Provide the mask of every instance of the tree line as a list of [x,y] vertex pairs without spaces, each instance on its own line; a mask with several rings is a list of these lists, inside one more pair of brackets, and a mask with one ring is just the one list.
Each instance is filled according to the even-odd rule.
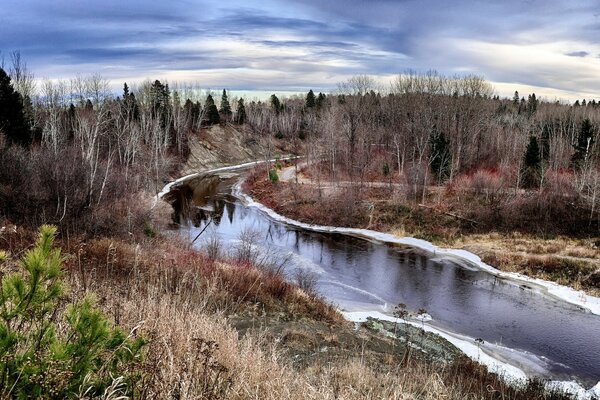
[[[125,83],[120,97],[111,93],[108,81],[97,75],[65,81],[43,81],[37,85],[18,53],[12,53],[10,69],[0,69],[0,131],[4,141],[2,179],[13,187],[27,186],[26,181],[16,182],[18,171],[30,168],[26,159],[52,159],[58,163],[75,163],[70,174],[60,174],[52,163],[45,170],[49,195],[41,196],[57,202],[46,211],[55,217],[78,212],[103,202],[103,198],[125,190],[134,192],[142,188],[157,191],[179,160],[187,158],[189,138],[204,126],[220,123],[241,124],[253,137],[280,141],[318,163],[321,174],[331,180],[367,181],[370,176],[381,174],[413,188],[415,199],[424,198],[428,186],[446,184],[485,170],[504,190],[543,189],[566,180],[590,208],[590,217],[597,215],[598,191],[600,187],[598,133],[600,122],[600,104],[593,100],[570,103],[539,100],[534,94],[501,99],[481,76],[446,77],[435,72],[421,74],[411,71],[399,75],[385,89],[369,76],[357,76],[339,84],[337,90],[328,94],[309,92],[305,95],[279,99],[274,93],[268,100],[245,102],[243,98],[231,100],[224,88],[218,105],[210,92],[205,96],[192,85],[169,85],[158,80],[145,82],[133,90]],[[68,194],[69,179],[81,181],[78,193]],[[4,193],[3,214],[9,215],[11,201]],[[122,183],[109,184],[117,175]]]

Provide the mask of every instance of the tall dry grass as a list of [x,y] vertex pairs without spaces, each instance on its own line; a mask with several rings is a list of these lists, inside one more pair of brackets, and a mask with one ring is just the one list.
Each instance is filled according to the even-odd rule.
[[[453,364],[439,364],[415,358],[403,366],[396,362],[376,364],[365,362],[360,352],[335,359],[320,359],[301,367],[294,366],[284,342],[273,340],[273,336],[260,329],[240,336],[227,320],[232,316],[245,316],[250,319],[268,315],[299,321],[321,321],[333,330],[340,329],[352,330],[334,309],[318,299],[282,281],[280,277],[244,264],[213,260],[188,248],[176,240],[159,237],[142,245],[109,238],[81,242],[74,238],[62,239],[62,246],[68,254],[65,266],[65,278],[69,283],[73,300],[90,291],[95,293],[99,305],[114,323],[127,330],[132,336],[142,335],[149,340],[140,372],[142,377],[132,397],[152,399],[460,399],[534,399],[557,398],[546,394],[537,386],[517,390],[510,387],[495,375],[488,374],[486,368],[462,358]],[[31,244],[32,232],[17,228],[3,231],[0,237],[0,248],[8,250],[13,260]]]

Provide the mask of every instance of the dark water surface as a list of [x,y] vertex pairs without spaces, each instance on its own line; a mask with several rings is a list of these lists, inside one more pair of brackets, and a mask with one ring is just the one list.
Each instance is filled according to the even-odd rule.
[[[507,358],[509,362],[544,377],[564,380],[575,378],[589,386],[600,380],[600,316],[581,311],[578,307],[548,297],[495,277],[485,272],[466,268],[449,260],[434,258],[422,251],[376,243],[340,234],[318,233],[297,229],[273,220],[257,209],[248,207],[230,193],[236,178],[225,179],[213,176],[194,180],[172,192],[169,197],[179,215],[182,233],[192,240],[209,224],[194,244],[202,248],[210,237],[218,237],[229,251],[234,252],[242,233],[254,232],[254,242],[258,251],[280,261],[285,259],[284,272],[292,278],[297,270],[310,271],[318,278],[317,291],[328,301],[347,311],[380,311],[391,315],[396,304],[404,303],[412,312],[424,307],[432,317],[431,325],[472,338],[481,338],[488,344],[497,344],[520,352],[502,352],[501,356]],[[524,358],[523,351],[526,358],[537,359],[544,369],[526,368],[518,362]]]

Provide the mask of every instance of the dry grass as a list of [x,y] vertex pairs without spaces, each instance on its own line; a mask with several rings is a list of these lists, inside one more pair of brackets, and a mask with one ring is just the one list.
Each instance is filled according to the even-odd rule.
[[516,233],[508,234],[490,233],[492,234],[468,235],[464,236],[449,245],[462,248],[479,255],[483,261],[503,271],[516,272],[570,286],[578,290],[583,290],[592,295],[600,296],[600,250],[592,239],[575,239],[562,236],[548,239]]
[[354,227],[367,227],[369,220],[368,206],[362,193],[350,190],[343,193],[329,188],[325,189],[319,189],[313,185],[295,184],[287,182],[279,182],[275,185],[264,179],[264,170],[259,168],[254,170],[247,178],[244,184],[244,189],[260,202],[282,214],[304,222],[325,225],[332,225]]
[[[141,372],[142,380],[136,388],[138,398],[167,399],[387,399],[532,399],[555,398],[534,386],[518,390],[511,388],[483,367],[463,358],[453,364],[438,364],[414,358],[401,368],[393,350],[376,354],[378,362],[366,362],[360,351],[347,352],[337,359],[318,358],[306,365],[294,366],[294,355],[285,349],[287,339],[275,337],[263,329],[250,330],[242,338],[229,322],[231,317],[255,319],[265,316],[281,321],[319,321],[327,332],[324,336],[331,346],[344,346],[344,335],[358,335],[330,306],[271,275],[247,265],[236,265],[229,262],[216,262],[187,248],[183,243],[159,237],[141,244],[112,239],[100,239],[82,242],[72,238],[62,240],[62,247],[68,253],[65,274],[75,299],[88,290],[96,293],[99,305],[114,323],[135,335],[143,335],[149,339]],[[0,248],[8,250],[13,260],[32,243],[34,235],[27,230],[17,229],[0,235]],[[313,332],[310,326],[304,332]]]

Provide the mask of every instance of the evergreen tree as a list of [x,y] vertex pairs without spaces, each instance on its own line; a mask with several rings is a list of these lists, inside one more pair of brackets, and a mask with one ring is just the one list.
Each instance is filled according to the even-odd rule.
[[271,106],[273,109],[277,114],[280,112],[281,108],[281,104],[278,98],[275,94],[272,94],[270,98]]
[[437,134],[435,129],[430,139],[431,150],[430,157],[430,166],[432,172],[440,183],[447,179],[449,177],[450,169],[450,149],[449,142],[446,138],[443,132]]
[[227,94],[225,89],[223,89],[221,100],[220,108],[219,111],[222,116],[226,118],[226,119],[230,117],[232,113],[230,103],[229,103]]
[[135,94],[131,93],[127,84],[128,83],[124,83],[123,91],[122,102],[123,111],[129,121],[139,119],[139,106],[136,99]]
[[210,125],[214,124],[218,124],[220,122],[220,118],[218,110],[214,102],[213,98],[210,93],[207,97],[204,108],[205,110],[205,121]]
[[551,133],[549,124],[545,124],[542,129],[540,152],[541,152],[541,156],[542,160],[546,162],[549,160],[550,152],[550,135]]
[[128,100],[130,94],[129,89],[129,88],[126,82],[124,83],[123,94],[123,99],[124,101]]
[[314,108],[316,104],[316,100],[315,95],[312,89],[307,93],[305,104],[305,107],[308,108]]
[[536,97],[535,93],[532,94],[528,96],[527,106],[527,110],[529,114],[532,114],[536,112],[538,104],[538,101]]
[[518,91],[515,91],[513,98],[513,104],[518,106],[520,97]]
[[240,125],[245,123],[247,117],[246,114],[243,98],[239,98],[237,106],[236,121]]
[[0,132],[4,133],[9,142],[16,143],[22,145],[27,145],[31,142],[29,125],[27,123],[23,103],[23,99],[19,93],[15,91],[11,83],[11,79],[4,70],[0,67]]
[[326,99],[326,95],[320,92],[319,92],[318,96],[316,100],[316,105],[319,110],[324,104]]
[[[35,398],[72,398],[81,388],[84,383],[89,388],[87,394],[90,398],[100,396],[117,376],[123,376],[130,390],[135,378],[130,369],[142,360],[140,352],[145,342],[143,338],[129,339],[125,333],[112,325],[108,319],[94,305],[93,299],[89,295],[77,302],[69,302],[70,294],[65,293],[65,285],[62,278],[61,265],[63,261],[60,251],[52,246],[56,228],[42,225],[36,246],[25,253],[20,263],[20,268],[2,277],[0,295],[0,352],[2,359],[0,366],[0,393],[16,399]],[[6,254],[0,251],[0,262],[4,261]]]
[[161,127],[165,128],[169,125],[171,112],[170,92],[168,84],[163,85],[158,79],[152,85],[150,89],[151,112],[153,117],[159,119],[161,123]]
[[67,116],[68,138],[70,140],[74,139],[75,134],[75,130],[77,122],[76,121],[76,109],[73,103],[71,103],[68,110]]
[[523,159],[523,167],[522,171],[523,181],[523,187],[530,188],[538,187],[540,180],[539,180],[541,169],[541,163],[540,150],[536,136],[531,136]]
[[589,158],[589,153],[593,143],[594,143],[594,127],[588,117],[582,121],[579,134],[578,135],[577,141],[574,146],[575,152],[571,159],[571,163],[573,168],[580,168],[586,163]]

